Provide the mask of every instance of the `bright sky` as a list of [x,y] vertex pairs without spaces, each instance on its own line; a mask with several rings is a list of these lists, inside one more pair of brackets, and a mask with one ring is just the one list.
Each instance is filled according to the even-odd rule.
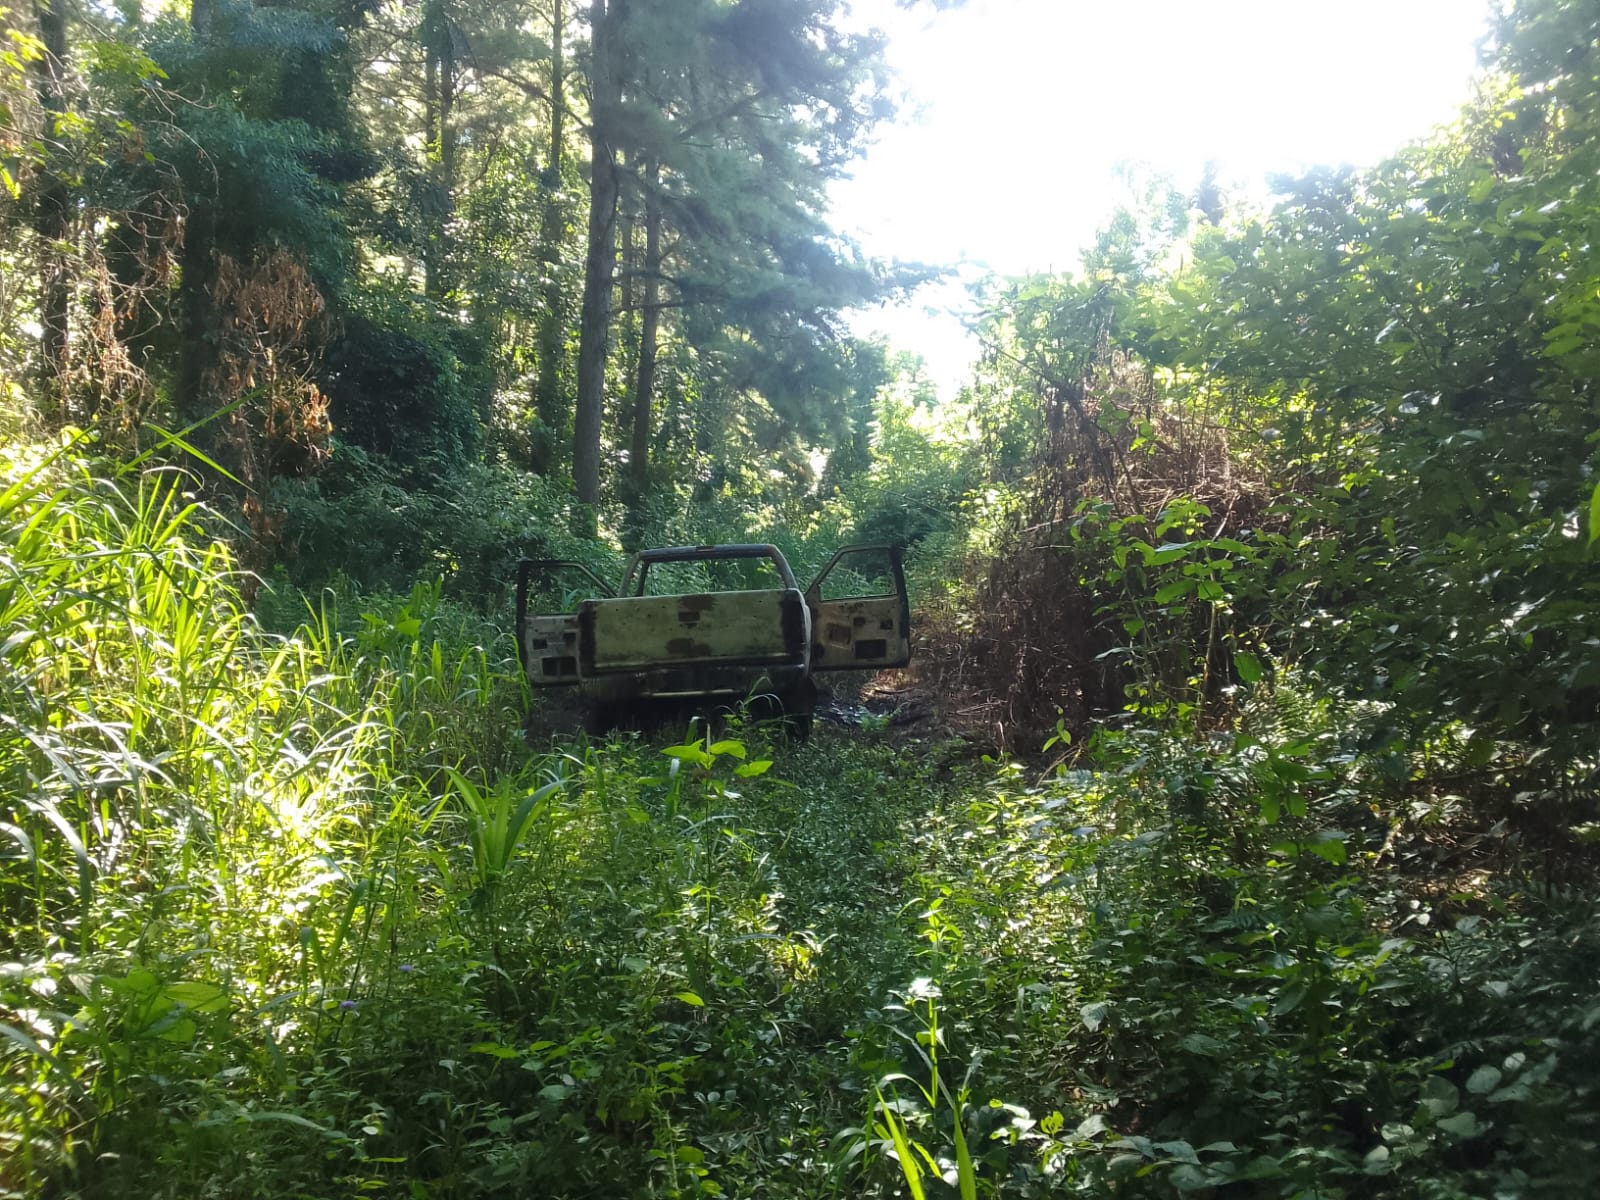
[[[1207,160],[1217,160],[1223,181],[1259,193],[1266,175],[1326,163],[1372,164],[1452,118],[1469,93],[1477,42],[1486,29],[1492,0],[979,0],[948,12],[899,10],[893,0],[851,0],[855,21],[889,33],[888,57],[908,98],[898,119],[833,193],[835,221],[873,256],[966,266],[963,276],[1068,268],[1124,194],[1115,169],[1122,162],[1172,174],[1182,187],[1193,187]],[[928,290],[907,307],[859,315],[854,328],[923,354],[944,395],[964,381],[977,348],[955,316],[926,311],[963,305],[961,285]]]

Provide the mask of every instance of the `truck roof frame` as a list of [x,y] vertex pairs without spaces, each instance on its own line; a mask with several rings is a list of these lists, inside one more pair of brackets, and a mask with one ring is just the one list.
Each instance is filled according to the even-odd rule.
[[660,563],[750,559],[770,559],[777,570],[785,588],[799,590],[799,586],[785,557],[774,544],[746,544],[684,546],[652,549],[639,552],[631,557],[625,569],[618,595],[625,596],[631,592],[641,568]]

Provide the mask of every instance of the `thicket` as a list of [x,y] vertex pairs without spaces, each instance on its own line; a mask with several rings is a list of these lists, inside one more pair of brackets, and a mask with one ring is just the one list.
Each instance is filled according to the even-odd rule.
[[229,551],[207,538],[178,473],[105,475],[61,452],[11,455],[5,485],[5,836],[4,1186],[31,1194],[783,1195],[934,1194],[1573,1195],[1595,1169],[1593,965],[1600,937],[1586,885],[1554,882],[1545,845],[1473,822],[1472,794],[1443,794],[1438,781],[1471,778],[1469,737],[1398,746],[1384,736],[1385,706],[1325,696],[1290,674],[1246,686],[1232,728],[1189,739],[1150,726],[1100,733],[1070,769],[974,764],[961,738],[902,747],[867,729],[824,735],[799,752],[755,726],[663,746],[627,738],[530,754],[518,734],[525,697],[506,636],[427,586],[352,613],[318,606],[289,637],[261,633],[240,601]]
[[[683,76],[643,51],[657,8],[595,5],[583,33],[535,46],[502,9],[198,5],[187,23],[123,11],[102,30],[44,7],[1,62],[9,230],[0,338],[5,427],[0,527],[0,1190],[22,1195],[1036,1196],[1525,1197],[1583,1195],[1600,1164],[1595,848],[1600,790],[1596,576],[1600,18],[1578,2],[1525,0],[1494,26],[1481,91],[1456,127],[1376,168],[1293,179],[1258,213],[1163,185],[1111,223],[1076,273],[996,284],[977,377],[954,403],[935,404],[913,363],[825,333],[863,275],[814,257],[802,154],[776,196],[713,187],[729,162],[661,144],[706,98],[727,101],[761,69],[762,15],[826,22],[827,5],[705,7],[671,37]],[[736,713],[728,730],[528,746],[504,594],[518,555],[575,557],[612,576],[627,544],[775,540],[803,575],[851,536],[910,545],[922,691],[940,720],[909,741],[882,712],[797,750]],[[615,101],[618,283],[604,365],[621,404],[604,415],[599,505],[572,479],[581,261],[594,233],[561,93],[609,68],[632,70]],[[814,99],[870,71],[870,54],[818,34]],[[771,201],[770,259],[704,274]],[[835,168],[859,130],[833,109],[816,163]],[[717,131],[731,143],[796,114],[757,106]]]

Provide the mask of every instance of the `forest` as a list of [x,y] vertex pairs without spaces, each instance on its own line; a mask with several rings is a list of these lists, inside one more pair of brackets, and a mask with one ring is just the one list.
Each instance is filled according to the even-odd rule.
[[[1600,1165],[1600,16],[1592,0],[1504,0],[1484,27],[1479,73],[1454,122],[1372,164],[1274,178],[1264,199],[1150,173],[1068,270],[980,284],[979,360],[958,395],[941,397],[917,355],[851,331],[850,313],[910,296],[947,266],[875,259],[833,227],[828,194],[898,111],[883,39],[823,0],[0,0],[0,1197],[1119,1198],[1510,1200],[1591,1196]],[[572,559],[610,580],[640,547],[770,541],[806,577],[849,541],[902,546],[914,609],[912,666],[836,689],[803,744],[749,708],[605,737],[544,731],[511,631],[517,561]]]

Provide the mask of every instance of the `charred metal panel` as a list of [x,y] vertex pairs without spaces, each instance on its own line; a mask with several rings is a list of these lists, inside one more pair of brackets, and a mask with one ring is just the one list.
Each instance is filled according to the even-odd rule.
[[576,617],[571,615],[528,616],[523,625],[522,658],[529,681],[535,687],[572,685],[578,681],[577,647],[578,631]]
[[809,672],[804,664],[775,664],[762,667],[709,665],[670,667],[642,671],[613,673],[581,679],[580,690],[586,697],[608,701],[639,698],[704,697],[742,698],[754,694],[786,692],[803,683]]
[[907,665],[910,655],[909,622],[905,615],[905,600],[899,596],[890,596],[815,602],[818,638],[812,648],[813,670],[874,669]]
[[[889,544],[863,544],[839,548],[805,591],[817,635],[812,650],[812,670],[873,669],[906,666],[910,659],[910,609],[900,548]],[[848,598],[824,599],[823,583],[840,563],[859,555],[886,555],[891,590],[883,594]]]
[[633,596],[584,602],[578,614],[580,671],[585,677],[684,665],[752,665],[804,662],[809,632],[804,602],[797,590],[774,589],[682,596]]
[[[886,545],[842,547],[803,594],[794,584],[792,572],[776,547],[763,545],[685,547],[646,551],[633,558],[617,594],[575,563],[524,560],[518,567],[517,644],[529,680],[537,687],[573,685],[588,702],[606,704],[665,697],[737,697],[773,694],[791,700],[813,690],[811,671],[902,666],[910,659],[909,606],[899,548]],[[767,558],[785,586],[724,592],[647,595],[646,573],[653,564]],[[587,575],[602,598],[586,600],[571,614],[529,616],[531,578],[553,569],[576,569]],[[889,594],[823,601],[822,582],[842,559],[860,553],[888,555]]]
[[578,628],[576,615],[571,613],[532,614],[528,612],[532,585],[536,577],[551,577],[564,573],[584,578],[602,595],[610,593],[609,587],[582,564],[563,560],[524,560],[519,561],[516,585],[515,631],[519,660],[530,683],[536,687],[569,686],[576,684],[579,676],[577,657]]

